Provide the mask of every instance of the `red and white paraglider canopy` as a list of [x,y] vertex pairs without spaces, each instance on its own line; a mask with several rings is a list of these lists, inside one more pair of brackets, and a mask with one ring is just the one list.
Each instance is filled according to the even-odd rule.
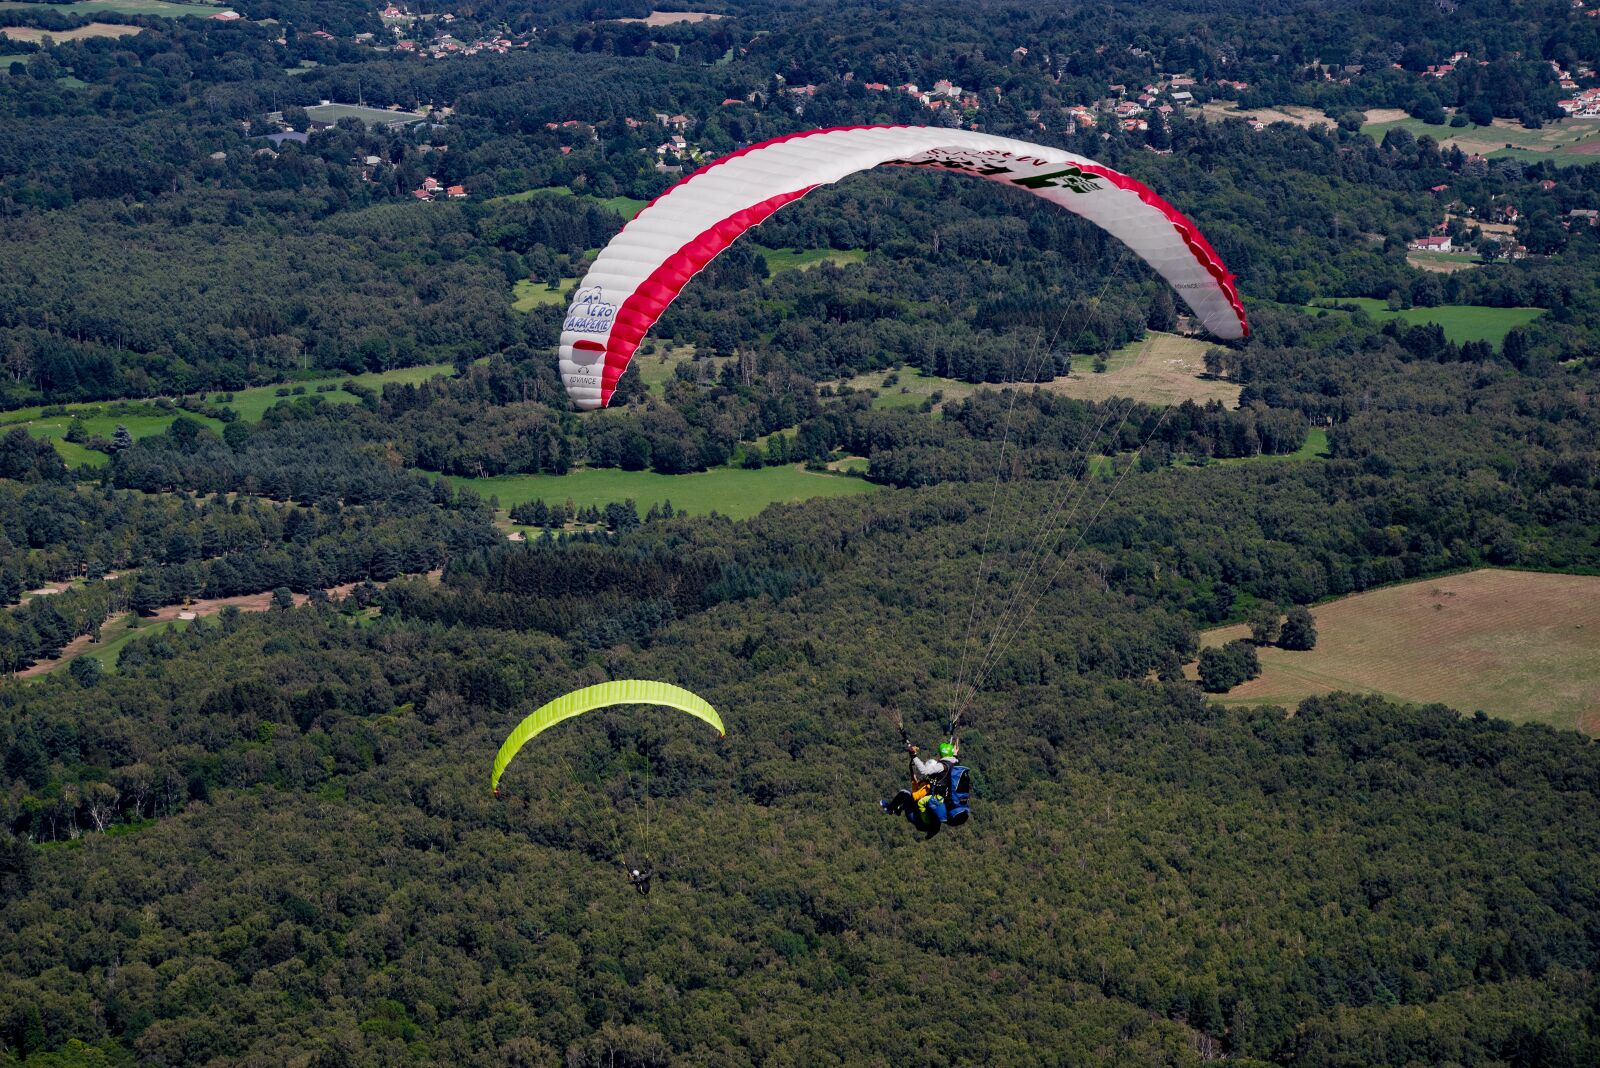
[[974,132],[927,127],[866,126],[816,130],[788,135],[740,150],[692,173],[646,206],[604,249],[586,275],[567,314],[560,342],[560,371],[568,393],[580,409],[603,408],[645,334],[692,277],[743,232],[815,188],[876,166],[921,166],[970,174],[1030,191],[1088,219],[1125,243],[1181,294],[1211,334],[1235,340],[1248,334],[1247,321],[1230,273],[1195,224],[1137,180],[1065,150]]

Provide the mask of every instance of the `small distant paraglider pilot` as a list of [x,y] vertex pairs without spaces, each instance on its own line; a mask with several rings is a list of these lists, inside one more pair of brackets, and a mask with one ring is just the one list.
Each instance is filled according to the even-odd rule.
[[648,896],[651,888],[651,882],[655,873],[650,869],[630,868],[628,876],[629,884],[642,896]]
[[918,747],[907,741],[905,747],[909,760],[911,786],[898,791],[894,797],[878,802],[884,811],[892,815],[902,815],[929,840],[946,825],[959,826],[969,818],[970,787],[968,770],[958,762],[959,744],[953,738],[940,745],[938,759],[921,758]]

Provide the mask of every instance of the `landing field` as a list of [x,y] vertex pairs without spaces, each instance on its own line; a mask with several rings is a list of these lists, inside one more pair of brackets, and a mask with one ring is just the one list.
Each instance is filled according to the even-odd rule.
[[664,475],[648,471],[631,472],[614,469],[581,469],[565,475],[511,475],[486,478],[447,478],[448,483],[468,486],[484,497],[496,496],[502,509],[538,499],[557,504],[569,500],[579,507],[634,501],[642,515],[652,505],[670,500],[674,508],[701,517],[713,511],[736,520],[754,516],[773,503],[796,502],[819,497],[864,494],[881,488],[860,478],[809,472],[797,464],[751,470],[727,467],[694,474]]
[[[1260,653],[1262,675],[1217,698],[1225,703],[1293,705],[1304,698],[1337,690],[1373,693],[1408,702],[1442,702],[1468,714],[1477,710],[1517,722],[1539,722],[1600,737],[1600,578],[1488,569],[1442,578],[1428,579],[1351,596],[1313,609],[1319,638],[1315,649],[1302,653],[1264,647]],[[1203,647],[1247,636],[1249,628],[1240,625],[1203,632]]]
[[1237,383],[1204,377],[1204,354],[1210,346],[1206,341],[1151,331],[1144,340],[1127,345],[1109,355],[1106,372],[1094,373],[1092,356],[1074,355],[1072,375],[1042,384],[1043,389],[1081,399],[1100,401],[1116,396],[1156,405],[1176,404],[1189,399],[1200,405],[1216,399],[1229,408],[1237,407],[1241,388]]

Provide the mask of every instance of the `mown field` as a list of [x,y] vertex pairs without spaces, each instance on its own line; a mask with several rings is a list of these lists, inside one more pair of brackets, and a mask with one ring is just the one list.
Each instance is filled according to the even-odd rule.
[[[118,37],[135,35],[142,32],[142,27],[104,23],[90,23],[83,26],[65,30],[46,30],[32,27],[16,26],[0,26],[0,34],[4,34],[12,40],[38,43],[48,37],[56,42],[98,37]],[[25,5],[34,8],[38,5]]]
[[1334,121],[1326,116],[1320,109],[1302,106],[1288,105],[1277,108],[1263,108],[1247,110],[1239,110],[1235,101],[1217,100],[1202,104],[1196,111],[1201,117],[1214,120],[1238,119],[1247,120],[1253,119],[1269,125],[1278,122],[1285,122],[1304,127],[1335,126]]
[[[1389,309],[1385,301],[1374,298],[1341,298],[1334,298],[1335,303],[1357,305],[1374,319],[1380,321],[1398,318],[1412,325],[1435,323],[1443,327],[1446,337],[1456,344],[1482,340],[1499,347],[1510,330],[1527,324],[1545,312],[1543,308],[1500,308],[1459,305],[1442,305],[1430,308],[1418,307],[1396,310]],[[1323,311],[1341,315],[1337,310],[1312,306],[1307,309],[1314,314]]]
[[[49,407],[66,409],[66,414],[45,415],[42,406],[0,412],[0,433],[20,425],[36,438],[50,440],[70,466],[98,465],[109,459],[105,454],[63,439],[74,419],[82,419],[88,435],[110,437],[118,425],[125,425],[135,439],[161,433],[182,413],[220,432],[223,426],[219,420],[147,400],[119,402],[85,402]],[[268,408],[295,395],[279,396],[280,389],[303,388],[305,396],[314,396],[329,404],[358,403],[359,397],[340,388],[316,393],[317,384],[340,383],[351,379],[368,388],[380,390],[386,382],[419,383],[440,375],[454,375],[454,368],[446,363],[351,375],[343,375],[289,385],[268,385],[234,391],[232,401],[223,401],[223,392],[204,393],[206,403],[230,406],[246,421],[258,421]]]
[[[213,0],[196,0],[192,3],[180,3],[169,0],[74,0],[70,3],[50,5],[50,11],[78,15],[108,13],[172,17],[191,16],[209,18],[222,8]],[[0,10],[38,10],[41,5],[36,2],[22,2],[18,0],[2,0]]]
[[736,520],[754,516],[773,503],[796,502],[819,497],[855,495],[872,492],[881,488],[860,478],[810,472],[798,464],[751,470],[727,467],[694,474],[664,475],[648,471],[631,472],[614,469],[580,469],[565,475],[511,475],[482,478],[448,478],[449,483],[469,486],[486,498],[494,496],[502,509],[538,499],[553,503],[571,501],[580,508],[633,500],[641,513],[670,499],[674,509],[702,517],[713,511]]
[[[1132,343],[1109,354],[1104,372],[1093,371],[1093,357],[1074,354],[1072,374],[1039,384],[1038,388],[1086,400],[1103,401],[1112,397],[1131,398],[1154,405],[1176,404],[1188,399],[1200,405],[1215,399],[1230,407],[1237,407],[1240,385],[1223,380],[1204,377],[1204,354],[1209,346],[1206,341],[1151,331],[1144,340]],[[983,388],[1006,388],[1006,384],[984,385],[924,374],[916,367],[862,374],[837,384],[880,392],[872,407],[879,409],[914,408],[935,395],[940,395],[939,404],[962,399]]]
[[[1427,579],[1344,598],[1313,609],[1319,637],[1316,648],[1307,652],[1261,649],[1262,675],[1219,697],[1224,703],[1293,705],[1305,697],[1337,691],[1375,693],[1411,703],[1443,702],[1467,714],[1478,710],[1517,722],[1532,721],[1600,736],[1600,577],[1485,569],[1453,576]],[[1248,635],[1243,625],[1204,631],[1201,645],[1211,646]]]
[[1092,357],[1074,355],[1072,375],[1041,385],[1043,389],[1087,400],[1102,401],[1114,396],[1132,398],[1155,405],[1177,404],[1189,399],[1200,405],[1215,399],[1230,408],[1237,407],[1241,386],[1225,380],[1204,377],[1204,354],[1211,345],[1205,340],[1152,331],[1142,340],[1125,346],[1109,354],[1105,372],[1094,372]]
[[1526,129],[1516,120],[1497,118],[1491,126],[1468,125],[1463,127],[1427,124],[1417,119],[1387,110],[1369,114],[1370,121],[1361,131],[1379,142],[1390,129],[1404,128],[1416,136],[1429,136],[1443,147],[1453,146],[1468,154],[1480,154],[1493,158],[1513,157],[1530,160],[1547,159],[1563,166],[1595,161],[1594,150],[1600,147],[1600,124],[1591,120],[1563,119],[1549,122],[1537,130]]
[[345,118],[356,118],[370,125],[385,125],[400,122],[412,122],[420,120],[424,115],[416,113],[337,103],[320,105],[312,105],[305,108],[308,116],[315,121],[333,123]]
[[1408,252],[1406,259],[1409,264],[1422,270],[1444,274],[1470,269],[1481,264],[1481,260],[1476,253],[1468,252]]

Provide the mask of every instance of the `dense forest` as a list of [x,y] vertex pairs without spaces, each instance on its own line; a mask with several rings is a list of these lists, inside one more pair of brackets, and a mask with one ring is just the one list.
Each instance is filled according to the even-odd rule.
[[[1338,693],[1282,710],[1209,700],[1259,669],[1258,647],[1309,648],[1326,599],[1482,566],[1600,573],[1600,166],[1549,151],[1463,151],[1451,136],[1571,130],[1562,101],[1600,88],[1600,18],[1564,2],[884,3],[740,0],[698,6],[720,17],[651,26],[642,1],[417,0],[240,0],[235,21],[36,3],[6,6],[0,24],[49,32],[0,40],[0,667],[11,677],[90,643],[58,671],[0,680],[0,1066],[988,1064],[1544,1065],[1600,1063],[1600,749],[1584,734],[1506,722],[1492,700],[1456,709]],[[660,319],[605,412],[573,412],[554,368],[564,297],[630,216],[696,165],[764,139],[814,127],[879,123],[951,125],[1061,146],[1134,175],[1193,217],[1237,277],[1251,336],[1204,346],[1205,375],[1238,403],[1068,392],[1152,338],[1198,333],[1186,307],[1135,255],[1080,219],[970,178],[890,168],[819,189],[729,248]],[[875,494],[774,506],[741,522],[649,501],[499,500],[459,479],[598,471],[647,478],[801,466],[876,483]],[[707,697],[729,726],[722,741],[646,708],[594,712],[539,737],[490,793],[493,753],[521,717],[568,689],[622,677],[669,679]],[[899,722],[921,743],[939,738],[959,708],[975,816],[926,844],[874,804],[904,782]],[[269,606],[156,623],[107,650],[105,628],[240,594]],[[1456,307],[1522,314],[1515,329],[1467,337],[1441,326]],[[1408,245],[1448,235],[1461,260],[1430,271]],[[1290,108],[1300,121],[1253,124],[1202,107]],[[1252,637],[1201,653],[1202,628],[1248,622]],[[928,376],[947,389],[901,404],[890,382]],[[655,889],[635,894],[618,861],[654,869]],[[124,26],[124,36],[71,36],[88,21]]]

